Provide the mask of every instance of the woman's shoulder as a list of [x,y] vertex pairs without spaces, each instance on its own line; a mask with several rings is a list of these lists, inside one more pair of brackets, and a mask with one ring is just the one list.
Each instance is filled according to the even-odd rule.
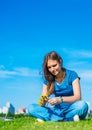
[[76,74],[78,73],[74,70],[69,69],[65,69],[66,73],[73,74],[71,73],[76,73]]
[[69,78],[69,79],[73,80],[77,78],[79,78],[79,77],[76,71],[74,70],[66,69],[66,74]]

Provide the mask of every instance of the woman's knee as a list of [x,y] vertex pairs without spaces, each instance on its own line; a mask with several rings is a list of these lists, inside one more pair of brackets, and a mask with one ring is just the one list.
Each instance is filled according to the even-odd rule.
[[74,103],[73,106],[74,107],[76,108],[74,109],[83,109],[88,110],[88,104],[84,101],[78,101]]
[[27,107],[28,113],[29,115],[35,111],[35,110],[38,106],[38,104],[31,104]]

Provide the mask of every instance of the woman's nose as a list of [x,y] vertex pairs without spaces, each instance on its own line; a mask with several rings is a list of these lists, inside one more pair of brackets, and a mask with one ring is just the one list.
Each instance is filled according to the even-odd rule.
[[54,67],[51,67],[51,71],[55,70],[54,69]]

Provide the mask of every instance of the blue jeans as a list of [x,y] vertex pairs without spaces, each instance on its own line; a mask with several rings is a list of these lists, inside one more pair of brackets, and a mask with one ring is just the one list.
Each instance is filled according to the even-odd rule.
[[86,102],[82,101],[77,101],[71,104],[72,103],[64,103],[53,106],[43,106],[45,107],[40,106],[37,104],[30,104],[28,107],[28,113],[31,117],[32,116],[36,118],[39,118],[43,120],[50,121],[62,121],[60,120],[69,121],[73,121],[73,118],[76,114],[79,115],[79,116],[81,120],[85,119],[86,116],[88,111],[88,104]]

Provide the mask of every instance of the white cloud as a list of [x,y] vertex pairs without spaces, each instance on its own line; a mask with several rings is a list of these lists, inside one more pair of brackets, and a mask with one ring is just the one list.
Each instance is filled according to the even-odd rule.
[[21,67],[19,68],[15,68],[12,70],[7,70],[3,69],[5,70],[1,69],[0,70],[0,77],[3,78],[8,78],[14,76],[29,76],[38,77],[39,75],[39,70],[34,70],[29,68]]
[[62,51],[66,53],[67,54],[69,54],[67,55],[73,57],[86,58],[92,58],[92,51],[80,50],[69,49],[63,48]]
[[81,70],[83,71],[80,70],[79,72],[81,77],[87,81],[92,81],[92,70]]
[[0,77],[5,78],[6,78],[12,75],[14,75],[18,74],[14,71],[2,70],[0,70]]
[[74,61],[69,61],[67,64],[68,67],[77,67],[75,68],[81,67],[81,69],[83,65],[90,65],[90,63],[88,63],[85,61],[80,61],[72,62]]
[[84,57],[88,58],[92,58],[92,52],[86,51],[82,51],[78,52],[80,54],[78,55]]
[[17,68],[13,69],[17,72],[17,75],[22,76],[34,76],[32,77],[36,76],[39,76],[39,70],[33,69],[22,67],[21,68]]
[[32,70],[31,69],[22,67],[23,68],[14,68],[14,71],[17,72],[17,75],[22,76],[30,76],[30,74]]
[[75,70],[77,73],[78,71],[79,76],[84,80],[82,81],[88,81],[92,82],[92,64],[91,60],[92,56],[92,51],[80,50],[66,49],[64,47],[63,52],[67,55],[69,55],[67,56],[71,59],[69,61],[67,60],[66,64],[67,68],[69,68]]

